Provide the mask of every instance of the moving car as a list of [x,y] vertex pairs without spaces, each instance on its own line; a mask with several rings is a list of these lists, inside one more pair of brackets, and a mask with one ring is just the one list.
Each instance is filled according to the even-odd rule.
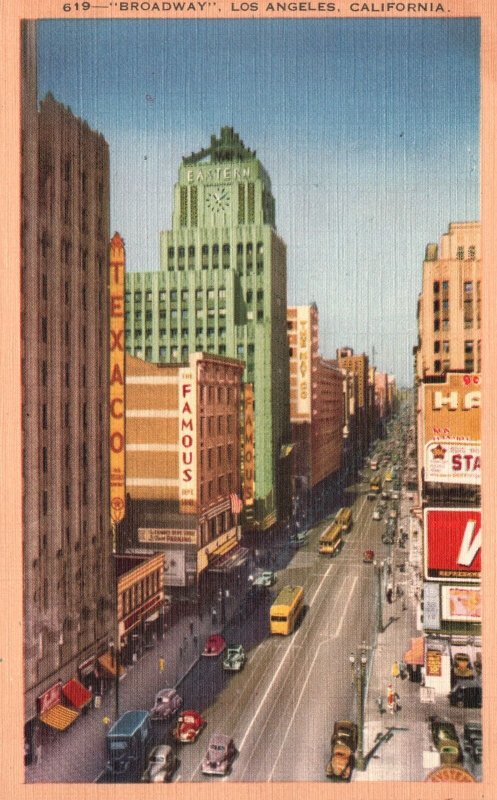
[[159,691],[155,697],[154,705],[150,712],[152,720],[161,721],[166,721],[174,715],[183,705],[183,701],[180,695],[172,688],[164,688]]
[[355,752],[357,745],[357,725],[347,720],[344,720],[335,722],[331,742],[331,756],[326,768],[326,776],[332,779],[350,781],[355,761]]
[[218,634],[211,634],[206,641],[204,648],[201,655],[208,657],[215,657],[221,654],[225,650],[226,646],[226,642],[222,635]]
[[223,669],[230,671],[240,671],[246,662],[246,655],[242,644],[229,646],[223,660]]
[[290,546],[298,548],[305,545],[308,541],[309,535],[308,531],[300,531],[293,534],[290,538]]
[[188,709],[182,712],[179,716],[176,725],[170,734],[175,740],[186,743],[192,743],[196,740],[207,723],[198,711]]
[[474,671],[468,654],[463,652],[454,654],[453,659],[453,671],[455,676],[459,678],[474,678]]
[[206,754],[202,762],[201,767],[202,773],[207,774],[225,775],[230,771],[232,763],[237,753],[233,739],[226,735],[220,733],[216,733],[211,736]]
[[253,582],[253,586],[264,587],[269,587],[274,584],[276,580],[276,576],[274,571],[267,570],[263,572],[255,577]]
[[431,725],[431,731],[434,744],[440,755],[441,764],[453,764],[461,762],[463,759],[462,749],[457,735],[455,727],[451,722],[443,720],[439,718],[434,717],[430,719]]
[[366,563],[373,563],[375,556],[374,550],[368,549],[364,551],[363,558],[363,562]]
[[378,504],[375,508],[373,512],[372,519],[377,521],[381,519],[383,515],[384,511],[384,509]]
[[147,767],[141,778],[141,782],[165,782],[170,781],[179,763],[177,758],[173,751],[172,746],[162,744],[153,748],[149,756]]

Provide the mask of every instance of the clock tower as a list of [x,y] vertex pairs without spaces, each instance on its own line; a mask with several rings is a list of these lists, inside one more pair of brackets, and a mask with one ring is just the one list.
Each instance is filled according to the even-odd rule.
[[223,127],[219,137],[211,136],[210,145],[182,159],[174,192],[172,228],[160,234],[160,271],[152,273],[127,273],[127,312],[126,348],[132,354],[157,363],[186,362],[191,352],[207,352],[239,359],[244,363],[245,400],[241,425],[243,473],[244,520],[246,527],[267,531],[291,508],[289,459],[290,427],[289,396],[289,363],[286,323],[286,246],[276,233],[275,206],[270,179],[262,164],[231,127]]

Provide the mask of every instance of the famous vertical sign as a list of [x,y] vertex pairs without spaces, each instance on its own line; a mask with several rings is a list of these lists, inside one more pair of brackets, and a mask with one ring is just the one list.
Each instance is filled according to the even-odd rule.
[[189,367],[179,368],[179,410],[178,419],[179,429],[178,433],[179,449],[179,491],[180,511],[191,513],[196,512],[197,454],[197,430],[196,401],[197,381],[193,369]]
[[124,304],[125,258],[124,242],[119,234],[115,233],[110,244],[110,504],[111,522],[115,524],[124,519],[125,507],[125,396],[124,361],[125,357],[124,334]]
[[252,384],[246,384],[244,388],[244,438],[243,453],[244,457],[243,494],[243,498],[245,506],[253,506],[254,502],[254,466],[255,451],[254,446],[254,397]]

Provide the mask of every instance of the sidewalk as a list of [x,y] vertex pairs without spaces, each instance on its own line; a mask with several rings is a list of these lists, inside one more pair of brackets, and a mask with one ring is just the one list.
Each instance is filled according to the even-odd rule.
[[[438,754],[432,745],[428,717],[436,716],[451,720],[455,725],[462,745],[462,728],[465,722],[480,720],[480,711],[476,709],[463,709],[451,707],[446,696],[437,696],[435,702],[421,703],[421,685],[406,678],[393,678],[391,673],[393,661],[402,662],[405,651],[410,647],[411,639],[422,634],[416,627],[416,602],[413,591],[409,592],[408,547],[401,549],[396,544],[392,550],[392,564],[406,563],[406,571],[401,573],[397,570],[395,577],[397,584],[405,583],[403,596],[396,598],[391,605],[383,601],[383,619],[384,631],[378,634],[377,644],[372,656],[373,660],[365,707],[364,748],[366,767],[365,771],[354,770],[352,781],[424,781],[427,776],[438,764]],[[387,708],[387,690],[390,683],[399,696],[400,709],[392,715]],[[475,765],[465,754],[463,766],[474,774],[477,779],[481,779],[481,765]],[[402,497],[399,526],[404,524],[409,512],[407,499]],[[377,700],[382,697],[384,712],[380,711]]]
[[[134,664],[127,667],[126,675],[121,678],[119,685],[119,716],[128,709],[151,708],[155,694],[161,688],[177,686],[194,666],[198,660],[206,638],[212,633],[222,630],[219,617],[213,625],[210,613],[204,612],[201,619],[197,614],[185,614]],[[103,697],[100,708],[91,707],[64,732],[51,733],[49,729],[44,730],[41,754],[41,762],[32,764],[25,768],[25,783],[46,782],[94,782],[106,764],[105,737],[107,729],[115,720],[115,694],[113,685]],[[234,596],[226,599],[226,625],[232,616],[239,600]],[[164,670],[160,672],[160,659],[164,659]]]

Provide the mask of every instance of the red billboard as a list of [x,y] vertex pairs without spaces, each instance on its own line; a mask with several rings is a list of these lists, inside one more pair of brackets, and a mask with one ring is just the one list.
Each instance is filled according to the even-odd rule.
[[478,581],[480,577],[481,565],[481,509],[463,508],[427,508],[424,512],[424,540],[425,578],[429,580]]

